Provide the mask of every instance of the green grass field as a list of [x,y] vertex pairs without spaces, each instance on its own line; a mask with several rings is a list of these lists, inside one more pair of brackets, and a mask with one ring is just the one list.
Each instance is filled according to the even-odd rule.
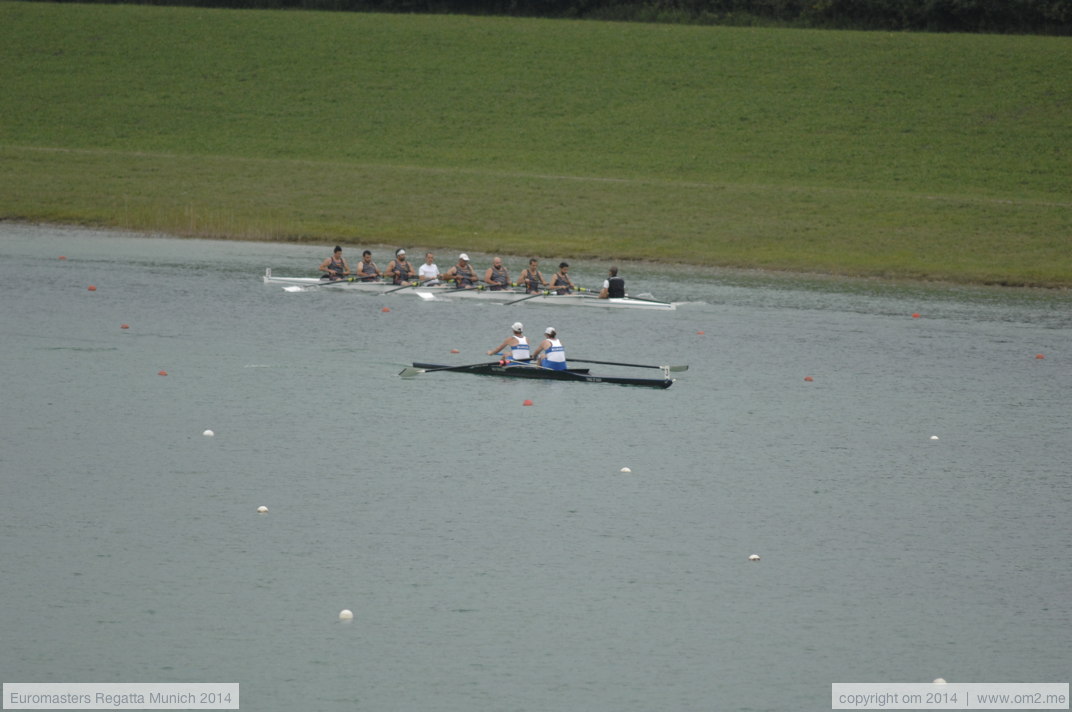
[[439,16],[383,15],[34,3],[0,1],[0,218],[124,227],[182,235],[418,246],[558,257],[652,260],[695,264],[1016,285],[1072,287],[1072,40],[1055,37],[866,33]]

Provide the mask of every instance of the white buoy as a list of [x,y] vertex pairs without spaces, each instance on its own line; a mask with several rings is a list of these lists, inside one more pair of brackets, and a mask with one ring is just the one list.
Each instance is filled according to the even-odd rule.
[[208,437],[212,437],[214,436],[214,432],[210,429],[206,429],[203,433],[204,436]]
[[267,507],[263,505],[262,505],[257,508],[257,512],[261,514],[268,513],[268,510],[269,511]]
[[626,473],[630,473],[633,471],[628,467],[622,467],[619,472]]
[[937,435],[933,435],[929,437],[931,438],[930,439],[935,441],[940,439],[939,438]]
[[760,560],[760,556],[757,554],[753,554],[748,557],[749,562],[750,561],[755,562]]
[[339,621],[349,621],[353,620],[354,616],[352,611],[348,609],[343,609],[338,616]]
[[933,684],[947,684],[946,680],[944,678],[938,677],[940,678],[936,678],[933,682]]

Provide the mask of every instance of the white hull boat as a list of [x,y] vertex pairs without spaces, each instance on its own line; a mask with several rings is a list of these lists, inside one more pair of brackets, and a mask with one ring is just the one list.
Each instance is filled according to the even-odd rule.
[[295,292],[321,289],[357,291],[375,294],[413,294],[424,300],[449,299],[472,299],[512,304],[535,304],[608,308],[625,308],[651,310],[673,310],[677,307],[672,303],[649,299],[632,297],[601,299],[590,293],[577,293],[561,295],[544,293],[531,295],[519,290],[493,290],[485,288],[461,289],[445,284],[433,286],[402,286],[383,281],[365,282],[348,279],[332,281],[311,277],[285,277],[273,275],[271,268],[267,268],[263,277],[264,284],[282,286],[284,290]]

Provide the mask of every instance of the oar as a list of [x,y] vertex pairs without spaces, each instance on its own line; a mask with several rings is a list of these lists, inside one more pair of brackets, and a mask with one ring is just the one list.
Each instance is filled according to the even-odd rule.
[[643,298],[644,297],[628,296],[627,294],[627,299],[634,301],[639,301],[660,304],[667,304],[670,303],[662,300]]
[[388,294],[399,291],[403,289],[416,287],[420,283],[415,282],[409,283],[393,289],[387,290],[382,294]]
[[679,372],[688,370],[689,365],[675,365],[667,366],[647,365],[626,363],[589,360],[574,358],[570,357],[567,361],[574,361],[584,363],[629,367],[661,369],[665,369],[672,372]]
[[517,299],[505,302],[501,305],[505,306],[514,304],[538,297],[547,295],[551,292],[545,291],[542,291]]
[[476,366],[482,366],[496,364],[499,362],[492,362],[487,364],[483,363],[479,364],[470,364],[458,366],[451,366],[431,368],[427,368],[407,367],[398,374],[403,377],[410,377],[430,372],[442,371],[461,370],[467,369]]

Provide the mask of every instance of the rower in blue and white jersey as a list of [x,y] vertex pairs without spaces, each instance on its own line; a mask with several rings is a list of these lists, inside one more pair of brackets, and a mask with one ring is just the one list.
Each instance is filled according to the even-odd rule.
[[531,357],[530,348],[527,338],[523,334],[523,326],[521,322],[516,322],[511,326],[512,334],[505,339],[499,346],[494,349],[487,352],[488,355],[501,354],[505,348],[510,348],[510,355],[503,360],[508,363],[513,363],[517,362],[528,363]]
[[532,360],[538,360],[541,367],[559,370],[566,370],[567,366],[565,350],[561,342],[557,337],[557,331],[552,327],[548,327],[545,331],[545,338],[532,354]]

